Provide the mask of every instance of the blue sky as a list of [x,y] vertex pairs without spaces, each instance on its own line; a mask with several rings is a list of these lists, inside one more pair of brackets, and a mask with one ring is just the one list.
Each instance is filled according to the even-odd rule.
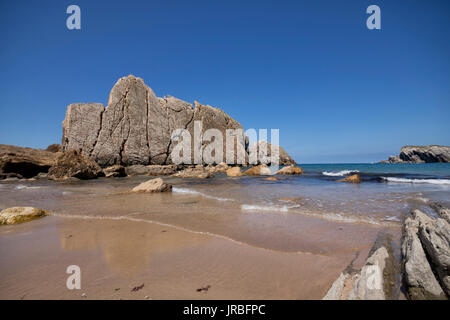
[[[19,1],[0,2],[0,35],[2,42],[0,49],[0,143],[34,147],[43,147],[60,141],[66,106],[75,102],[99,102],[106,104],[109,92],[118,78],[131,74],[141,77],[160,97],[169,94],[190,102],[197,101],[222,108],[247,128],[279,128],[281,145],[299,162],[367,162],[378,161],[398,152],[402,145],[450,144],[450,2],[433,0],[364,1],[360,0],[270,1],[78,1]],[[81,7],[81,30],[67,30],[66,25],[66,7],[75,3]],[[367,30],[365,9],[373,3],[381,8],[381,30]]]

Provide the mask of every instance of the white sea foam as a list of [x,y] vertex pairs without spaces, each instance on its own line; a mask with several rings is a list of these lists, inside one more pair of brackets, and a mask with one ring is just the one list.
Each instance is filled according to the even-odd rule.
[[37,186],[29,186],[23,185],[19,184],[21,185],[17,185],[15,188],[19,190],[26,189],[37,189],[41,187]]
[[328,176],[342,176],[347,175],[352,173],[356,173],[360,171],[358,170],[341,170],[343,171],[334,172],[330,172],[326,171],[322,172],[323,175]]
[[211,196],[192,189],[185,188],[173,187],[172,192],[183,194],[196,195],[204,197],[210,199],[221,201],[232,201],[234,200],[226,198]]
[[271,206],[251,205],[241,205],[241,210],[248,211],[267,211],[284,212],[288,212],[288,207],[286,206]]
[[388,182],[397,183],[403,183],[424,184],[429,184],[446,185],[450,185],[450,180],[448,179],[409,179],[405,178],[385,177],[380,177],[384,180]]
[[388,221],[395,221],[400,222],[400,219],[396,216],[391,216],[387,217],[383,220]]

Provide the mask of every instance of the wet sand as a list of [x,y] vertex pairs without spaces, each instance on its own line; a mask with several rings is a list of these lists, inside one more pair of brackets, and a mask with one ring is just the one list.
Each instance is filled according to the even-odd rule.
[[[21,200],[21,205],[33,205],[53,211],[53,215],[24,224],[0,227],[0,271],[2,275],[0,290],[0,299],[322,299],[337,276],[353,261],[356,268],[362,265],[379,232],[384,231],[391,233],[398,243],[400,234],[400,227],[373,224],[332,221],[306,215],[286,214],[279,212],[248,212],[241,210],[240,202],[212,199],[196,193],[130,194],[125,192],[140,179],[88,183],[38,185],[31,184],[20,193],[16,188],[4,188],[0,198],[0,205],[4,207],[14,205]],[[66,268],[70,265],[78,265],[81,269],[81,290],[68,290]],[[223,188],[212,185],[210,189],[219,188],[215,194],[222,195]],[[189,185],[188,181],[178,183],[178,187]],[[137,291],[131,290],[143,284],[143,288]],[[200,287],[210,289],[197,291]]]

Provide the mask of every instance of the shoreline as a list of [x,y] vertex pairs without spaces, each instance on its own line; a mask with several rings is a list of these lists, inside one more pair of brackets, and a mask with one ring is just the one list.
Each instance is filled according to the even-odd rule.
[[[152,299],[321,299],[338,274],[355,258],[356,252],[338,253],[325,256],[311,253],[283,252],[256,247],[204,234],[197,234],[151,223],[142,224],[132,221],[98,221],[90,219],[74,219],[51,216],[28,223],[0,229],[1,252],[2,256],[1,269],[4,275],[0,289],[1,299],[82,299],[81,293],[86,293],[87,299],[142,299],[146,296]],[[82,289],[70,291],[65,286],[65,268],[77,261],[82,271]],[[370,249],[370,245],[360,249],[358,260],[362,262]],[[35,254],[27,254],[27,263],[23,264],[16,252],[31,252]],[[138,294],[129,290],[143,282],[146,287]],[[208,285],[212,286],[207,293],[199,293],[195,290]],[[137,239],[141,240],[138,247],[133,241]],[[263,280],[270,278],[269,282]]]

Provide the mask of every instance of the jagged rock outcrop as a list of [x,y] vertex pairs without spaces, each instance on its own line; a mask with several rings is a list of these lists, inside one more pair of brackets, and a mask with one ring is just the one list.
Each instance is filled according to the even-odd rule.
[[8,145],[0,145],[0,179],[11,176],[15,176],[21,178],[31,178],[43,172],[48,172],[49,168],[54,165],[57,157],[61,153],[55,153],[39,149],[26,148]]
[[323,299],[326,300],[380,300],[393,299],[398,296],[398,288],[397,283],[400,275],[399,271],[399,267],[394,255],[391,243],[392,239],[388,234],[380,233],[368,256],[365,265],[359,270],[353,269],[353,260],[332,285]]
[[[262,140],[257,143],[255,142],[250,145],[248,149],[249,156],[249,160],[250,164],[257,164],[262,163],[262,164],[271,165],[272,144],[264,140]],[[287,165],[293,165],[297,164],[281,146],[272,145],[275,151],[278,147],[279,161],[278,165],[284,166]],[[255,159],[258,161],[255,163]],[[256,153],[257,157],[254,156]]]
[[446,163],[450,162],[450,146],[445,146],[432,145],[428,146],[406,146],[402,147],[398,156],[392,156],[387,160],[380,162],[383,163],[429,163],[442,162]]
[[402,251],[404,271],[404,276],[408,297],[415,300],[432,299],[446,299],[450,292],[450,274],[449,270],[450,260],[450,228],[448,223],[444,220],[439,218],[435,220],[429,217],[420,211],[415,209],[412,212],[411,216],[406,219],[404,224],[402,244]]
[[80,179],[93,179],[104,175],[103,171],[97,163],[90,158],[78,151],[74,150],[70,150],[60,154],[57,158],[55,164],[49,169],[48,174],[48,178],[55,180],[65,180],[73,177]]
[[[241,124],[220,109],[194,102],[195,108],[189,103],[171,96],[158,98],[142,79],[131,75],[118,80],[111,91],[106,109],[101,103],[77,103],[69,105],[63,123],[63,135],[62,142],[63,150],[80,150],[84,154],[94,159],[100,166],[104,167],[119,164],[127,166],[136,165],[163,165],[172,163],[171,154],[178,142],[172,140],[172,135],[176,129],[185,129],[191,134],[191,155],[186,156],[188,160],[183,164],[202,164],[207,161],[194,157],[194,146],[201,150],[196,154],[201,155],[210,153],[214,158],[216,150],[209,150],[208,146],[213,139],[204,135],[207,129],[216,129],[223,135],[223,154],[221,158],[217,154],[216,163],[224,162],[229,163],[231,159],[236,163],[246,164],[248,141]],[[284,150],[280,147],[280,164],[288,164],[295,163]],[[234,130],[235,138],[228,148],[226,142],[227,130]],[[194,144],[195,136],[203,138],[203,144],[198,146]],[[238,150],[244,156],[238,157]]]

